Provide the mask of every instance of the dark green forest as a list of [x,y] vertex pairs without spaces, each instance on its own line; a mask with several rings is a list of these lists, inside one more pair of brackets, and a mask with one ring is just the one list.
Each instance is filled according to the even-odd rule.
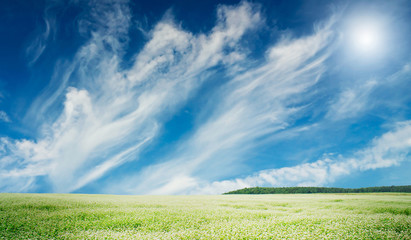
[[307,194],[312,193],[366,193],[389,192],[404,192],[408,193],[411,192],[411,185],[406,185],[404,186],[383,186],[377,187],[355,188],[343,188],[321,187],[264,187],[260,187],[246,188],[225,193],[223,194],[298,194],[303,193]]

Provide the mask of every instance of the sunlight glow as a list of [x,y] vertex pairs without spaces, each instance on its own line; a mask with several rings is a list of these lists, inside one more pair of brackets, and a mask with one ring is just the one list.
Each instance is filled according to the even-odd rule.
[[346,34],[350,50],[351,48],[354,53],[363,57],[371,57],[379,55],[384,51],[385,40],[384,40],[387,33],[383,26],[384,26],[382,19],[375,16],[369,17],[357,17],[352,19],[348,25],[346,29]]
[[352,41],[357,51],[366,52],[377,51],[380,46],[380,42],[381,36],[380,38],[381,33],[375,27],[371,26],[363,26],[356,28],[352,33]]
[[366,30],[358,33],[357,34],[356,38],[357,38],[358,45],[364,48],[374,48],[378,43],[378,35],[374,32],[367,29]]

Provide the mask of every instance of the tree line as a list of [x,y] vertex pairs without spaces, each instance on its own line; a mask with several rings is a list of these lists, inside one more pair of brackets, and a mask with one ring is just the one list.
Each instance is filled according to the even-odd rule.
[[377,187],[355,188],[345,188],[323,187],[258,187],[246,188],[228,192],[223,194],[288,194],[307,193],[305,194],[314,193],[365,193],[388,192],[402,192],[411,193],[411,185],[406,185],[404,186],[383,186]]

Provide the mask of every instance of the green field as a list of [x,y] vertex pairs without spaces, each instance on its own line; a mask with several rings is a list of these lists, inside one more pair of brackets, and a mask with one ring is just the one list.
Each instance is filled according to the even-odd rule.
[[262,239],[405,239],[411,239],[411,194],[334,194],[246,195],[194,196],[123,196],[101,195],[51,194],[0,194],[0,239],[48,239],[53,238],[76,239],[80,238],[93,239]]

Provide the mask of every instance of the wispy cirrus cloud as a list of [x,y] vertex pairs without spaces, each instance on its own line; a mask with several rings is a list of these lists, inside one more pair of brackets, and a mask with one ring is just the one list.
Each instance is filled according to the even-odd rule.
[[336,98],[332,100],[325,118],[335,121],[339,121],[358,118],[363,114],[369,112],[374,108],[379,107],[382,105],[391,105],[390,108],[394,109],[403,108],[405,103],[409,99],[409,95],[400,95],[402,99],[398,99],[387,97],[382,97],[382,95],[388,94],[400,85],[404,88],[408,88],[408,86],[404,84],[409,80],[410,69],[410,64],[406,63],[396,72],[386,77],[374,78],[363,82],[357,83],[354,79],[352,84],[341,91]]
[[[249,41],[258,30],[267,28],[259,5],[243,1],[233,6],[218,5],[215,25],[205,32],[191,32],[183,28],[170,10],[150,29],[144,30],[144,43],[134,43],[135,17],[127,0],[103,0],[99,1],[69,1],[80,13],[71,24],[80,36],[82,44],[75,52],[56,60],[49,83],[28,109],[23,122],[35,132],[26,139],[0,138],[0,191],[26,192],[39,190],[54,192],[73,192],[95,187],[95,192],[133,194],[213,194],[250,186],[325,185],[351,173],[394,166],[409,159],[410,143],[410,125],[408,114],[409,94],[384,94],[384,90],[408,90],[409,66],[387,79],[370,80],[362,83],[357,79],[355,88],[351,85],[342,89],[328,88],[335,70],[331,65],[338,63],[333,54],[339,43],[339,14],[332,14],[329,19],[315,24],[313,28],[291,37],[287,35],[263,44],[263,57],[250,56]],[[403,113],[385,123],[395,127],[371,141],[365,136],[361,140],[370,142],[365,148],[352,150],[342,149],[345,156],[326,155],[319,157],[326,147],[319,144],[310,156],[281,159],[273,150],[265,156],[264,167],[256,165],[249,156],[262,149],[268,148],[285,139],[289,142],[304,135],[307,141],[314,140],[316,133],[332,130],[338,125],[348,126],[369,111],[382,106]],[[44,26],[28,49],[29,63],[34,64],[44,52],[60,25],[54,7],[48,7],[44,14]],[[195,109],[189,119],[176,123],[186,129],[175,136],[164,136],[171,121],[180,121],[179,114],[191,107]],[[301,156],[309,152],[313,142],[306,150],[303,146],[295,146]],[[110,173],[121,171],[121,176]]]
[[330,118],[334,120],[341,120],[346,119],[353,118],[358,116],[358,114],[364,113],[366,109],[372,109],[372,104],[369,100],[370,95],[372,91],[378,84],[376,80],[370,80],[358,86],[347,89],[341,92],[338,98],[331,105],[328,112],[326,117]]
[[[312,36],[286,40],[267,50],[267,60],[262,66],[248,68],[242,73],[237,75],[219,90],[218,94],[212,95],[215,99],[199,116],[209,115],[204,119],[200,119],[196,130],[177,145],[177,150],[170,154],[159,164],[149,166],[134,176],[127,176],[122,183],[123,189],[112,190],[112,192],[153,194],[216,194],[240,188],[255,186],[322,186],[333,183],[337,179],[355,172],[395,166],[408,159],[410,149],[409,140],[410,122],[400,122],[390,131],[371,142],[367,148],[355,152],[352,157],[325,157],[319,160],[283,168],[264,170],[248,177],[222,181],[212,181],[216,178],[230,178],[246,162],[247,154],[260,146],[265,137],[273,137],[301,130],[305,131],[307,127],[293,128],[293,123],[306,108],[304,104],[310,99],[312,87],[316,85],[321,75],[326,69],[325,61],[332,50],[331,44],[333,35],[331,28],[334,17],[329,22],[318,28]],[[384,79],[367,81],[354,88],[344,89],[333,101],[320,125],[326,126],[336,120],[355,119],[380,104],[374,91],[384,88],[394,81],[404,82],[408,75],[406,66],[401,71]],[[130,182],[143,183],[134,186]]]
[[25,50],[26,55],[29,66],[33,65],[40,57],[43,53],[47,47],[49,40],[54,38],[55,33],[57,30],[57,22],[56,17],[57,19],[56,12],[52,10],[62,3],[59,1],[46,1],[47,6],[44,11],[42,18],[42,23],[36,28],[35,32],[35,36],[33,40],[29,43]]
[[133,181],[142,183],[134,188],[130,186],[129,192],[155,194],[169,194],[188,193],[196,183],[196,179],[219,178],[230,174],[236,170],[234,166],[240,166],[244,159],[245,154],[258,145],[258,141],[293,124],[293,119],[302,107],[302,100],[305,94],[317,81],[325,69],[323,63],[330,52],[326,48],[330,43],[333,36],[330,29],[335,19],[331,19],[316,30],[313,35],[295,39],[285,39],[267,51],[265,63],[260,66],[248,68],[236,76],[219,90],[210,106],[206,107],[204,111],[208,113],[201,114],[209,117],[204,118],[192,134],[179,144],[176,151],[172,153],[161,164],[149,166],[135,177]]
[[0,109],[0,121],[7,122],[7,123],[11,122],[11,120],[7,113],[5,111],[1,111]]
[[265,170],[244,178],[238,178],[233,180],[217,181],[203,185],[199,182],[190,185],[197,189],[193,191],[202,194],[217,194],[237,189],[258,186],[325,186],[333,182],[337,179],[359,171],[364,171],[390,167],[398,165],[405,161],[410,161],[411,145],[411,121],[397,123],[394,128],[372,141],[369,146],[354,153],[352,157],[337,156],[335,159],[330,156],[325,156],[324,158],[311,163],[305,163],[297,166]]
[[[42,124],[40,137],[33,140],[15,140],[3,138],[1,160],[5,165],[0,174],[3,183],[18,179],[33,183],[37,176],[46,176],[52,184],[52,192],[71,192],[104,175],[107,171],[128,161],[138,160],[138,152],[155,138],[164,120],[184,103],[207,78],[207,70],[218,64],[234,64],[234,61],[225,62],[226,56],[232,56],[236,50],[235,46],[247,30],[257,27],[260,23],[260,15],[251,4],[244,2],[235,7],[221,6],[218,10],[216,26],[208,33],[195,35],[182,29],[171,18],[166,18],[159,22],[150,33],[150,39],[136,56],[133,65],[128,69],[122,70],[120,63],[123,52],[127,45],[130,20],[130,12],[126,1],[100,1],[91,3],[90,14],[79,20],[80,31],[84,34],[90,33],[90,39],[76,54],[72,63],[66,64],[65,71],[54,74],[59,81],[50,86],[51,96],[42,95],[32,107],[28,114],[34,114],[39,111],[55,116]],[[28,191],[35,188],[35,184],[15,186],[15,191]],[[53,106],[58,105],[63,99],[63,110],[57,115]],[[58,66],[56,71],[63,71]]]

